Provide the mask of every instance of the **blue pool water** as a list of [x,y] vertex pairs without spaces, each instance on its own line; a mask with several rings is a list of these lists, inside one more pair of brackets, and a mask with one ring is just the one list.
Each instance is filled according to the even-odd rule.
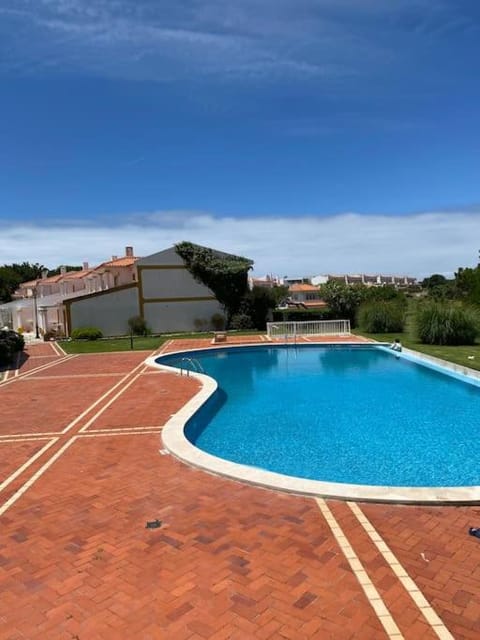
[[[297,477],[354,484],[403,486],[480,486],[480,388],[373,347],[270,347],[200,351],[189,354],[200,362],[206,373],[217,380],[220,389],[189,422],[185,430],[187,438],[203,451],[228,460]],[[158,362],[179,367],[183,355],[161,357]]]

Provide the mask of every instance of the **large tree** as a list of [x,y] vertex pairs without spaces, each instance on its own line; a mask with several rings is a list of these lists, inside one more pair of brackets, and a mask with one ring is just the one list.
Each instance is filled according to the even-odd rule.
[[320,286],[320,293],[321,297],[327,304],[333,315],[337,319],[347,319],[354,323],[357,310],[360,304],[365,300],[367,293],[367,287],[361,284],[349,285],[340,282],[330,281]]
[[32,264],[28,262],[21,263],[14,263],[10,265],[3,265],[0,269],[0,302],[7,302],[12,299],[12,295],[22,282],[25,282],[36,279],[41,277],[44,267],[38,263]]

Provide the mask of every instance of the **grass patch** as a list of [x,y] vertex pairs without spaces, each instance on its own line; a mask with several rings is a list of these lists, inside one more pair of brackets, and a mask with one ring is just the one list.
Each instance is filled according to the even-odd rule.
[[[354,329],[353,333],[364,336],[382,342],[392,343],[395,339],[399,339],[404,347],[463,366],[471,368],[476,370],[480,370],[480,344],[460,346],[450,346],[428,345],[420,343],[416,337],[412,336],[411,332],[374,334],[362,332]],[[468,357],[473,355],[473,360]]]
[[[97,340],[93,341],[85,340],[59,341],[59,345],[69,354],[99,353],[128,351],[132,350],[130,338],[117,338]],[[165,342],[167,338],[163,336],[155,337],[133,337],[133,350],[137,351],[142,350],[152,351],[160,346]]]
[[[103,353],[128,351],[132,350],[132,346],[130,337],[121,337],[119,338],[109,338],[91,341],[87,340],[67,340],[59,341],[59,345],[69,354]],[[133,336],[133,350],[138,351],[142,350],[151,351],[157,349],[166,341],[172,339],[212,339],[214,332],[198,332],[194,333],[188,333],[166,334],[159,336]],[[230,335],[256,335],[263,334],[266,332],[252,331],[238,331]]]

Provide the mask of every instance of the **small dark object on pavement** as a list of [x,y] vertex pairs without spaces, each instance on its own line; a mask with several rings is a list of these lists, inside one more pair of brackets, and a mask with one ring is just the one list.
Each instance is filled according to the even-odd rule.
[[149,529],[157,528],[161,527],[162,523],[162,521],[158,520],[151,521],[147,521],[146,526],[146,528],[151,528]]
[[469,534],[478,538],[480,538],[480,527],[470,527],[469,530]]

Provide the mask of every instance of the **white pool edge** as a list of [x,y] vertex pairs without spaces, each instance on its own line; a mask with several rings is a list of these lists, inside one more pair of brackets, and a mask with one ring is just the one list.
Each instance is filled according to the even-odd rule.
[[[194,446],[185,436],[184,429],[189,419],[199,410],[218,388],[217,382],[208,375],[189,371],[190,376],[200,381],[202,387],[198,393],[167,421],[162,430],[163,446],[174,456],[187,464],[211,473],[256,486],[300,495],[365,502],[436,505],[480,504],[480,486],[454,487],[406,487],[348,484],[305,479],[269,471],[225,460],[207,453]],[[392,354],[392,357],[400,357],[423,365],[480,387],[480,372],[476,371],[413,351],[404,349],[401,354]],[[180,369],[157,363],[156,358],[190,352],[213,349],[209,346],[204,349],[190,349],[161,354],[148,358],[145,362],[148,366],[180,375]],[[373,343],[343,342],[332,341],[328,343],[319,343],[318,346],[329,345],[365,346]],[[270,346],[263,343],[251,345],[222,345],[221,348],[252,348]],[[301,344],[296,348],[304,348]],[[316,346],[312,344],[304,347]]]

